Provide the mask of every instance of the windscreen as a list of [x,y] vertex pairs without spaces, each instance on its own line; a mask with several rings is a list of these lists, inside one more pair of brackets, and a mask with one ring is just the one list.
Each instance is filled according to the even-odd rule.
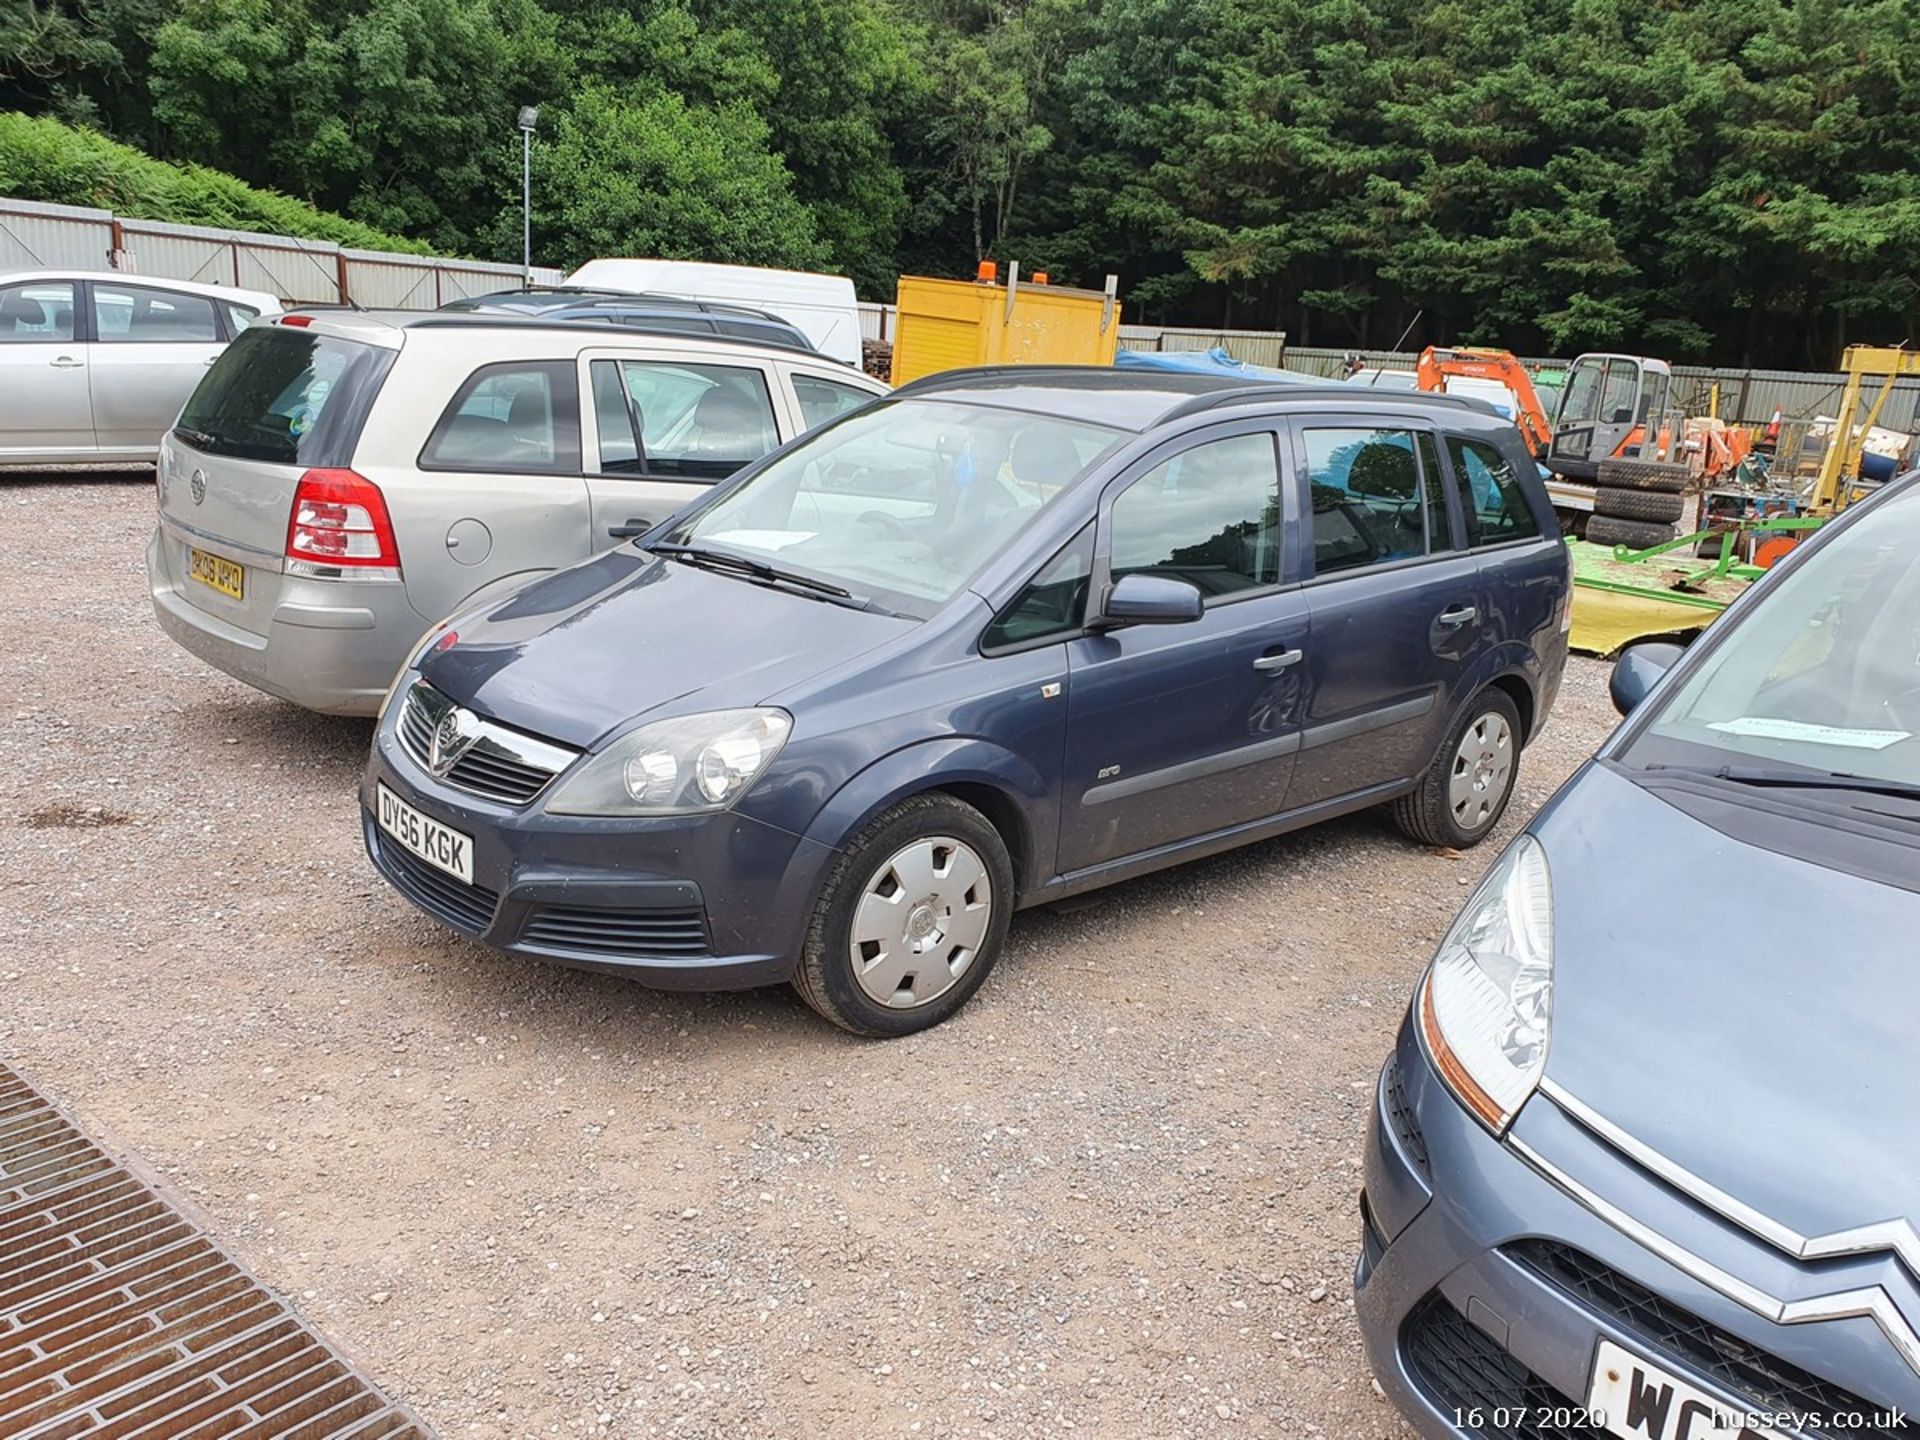
[[1629,763],[1753,767],[1806,770],[1920,784],[1920,493],[1909,491],[1834,535],[1728,632],[1696,673],[1662,705],[1657,717],[1623,757]]
[[305,466],[347,465],[366,408],[393,354],[376,346],[315,333],[307,329],[273,325],[248,328],[227,347],[188,400],[175,430],[183,440],[204,452]]
[[1120,437],[1114,429],[1040,415],[951,402],[903,400],[864,409],[800,442],[672,535],[671,540],[736,552],[882,600],[906,613],[925,615],[958,592],[981,567]]

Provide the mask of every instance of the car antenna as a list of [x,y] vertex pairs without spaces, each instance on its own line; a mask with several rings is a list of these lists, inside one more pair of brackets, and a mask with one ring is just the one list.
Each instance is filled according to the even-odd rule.
[[[1417,326],[1424,314],[1423,308],[1416,313],[1393,346],[1393,351],[1397,353],[1413,329]],[[1376,368],[1376,373],[1369,381],[1369,389],[1377,386],[1379,376],[1383,371]]]

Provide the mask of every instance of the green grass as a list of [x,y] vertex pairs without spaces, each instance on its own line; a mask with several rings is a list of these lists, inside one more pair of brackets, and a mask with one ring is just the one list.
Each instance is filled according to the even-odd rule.
[[95,131],[12,112],[0,112],[0,197],[108,209],[123,217],[206,226],[335,242],[343,247],[424,254],[433,253],[426,244],[395,236],[280,193],[251,186],[227,174],[196,165],[165,163]]

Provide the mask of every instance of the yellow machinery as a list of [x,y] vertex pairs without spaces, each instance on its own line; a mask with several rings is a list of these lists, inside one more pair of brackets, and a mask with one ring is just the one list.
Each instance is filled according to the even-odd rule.
[[[1809,508],[1815,515],[1828,515],[1842,511],[1857,496],[1865,437],[1876,426],[1898,377],[1920,374],[1920,353],[1897,348],[1854,346],[1847,349],[1842,365],[1847,379],[1832,438],[1821,465]],[[1856,421],[1866,380],[1881,378],[1879,390],[1863,417]]]
[[985,261],[978,280],[960,281],[902,275],[897,290],[897,323],[890,379],[896,385],[949,369],[988,364],[1112,364],[1117,351],[1120,313],[1116,277],[1109,275],[1104,292],[1049,285],[1043,272],[1027,283],[1020,280],[1018,264],[1011,266],[1005,285],[997,284],[997,266]]

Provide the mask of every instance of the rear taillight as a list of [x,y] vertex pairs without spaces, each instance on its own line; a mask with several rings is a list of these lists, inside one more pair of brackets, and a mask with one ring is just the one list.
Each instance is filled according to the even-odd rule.
[[300,477],[293,501],[285,549],[289,573],[360,579],[398,578],[400,559],[391,520],[382,492],[371,481],[349,469],[310,469]]

